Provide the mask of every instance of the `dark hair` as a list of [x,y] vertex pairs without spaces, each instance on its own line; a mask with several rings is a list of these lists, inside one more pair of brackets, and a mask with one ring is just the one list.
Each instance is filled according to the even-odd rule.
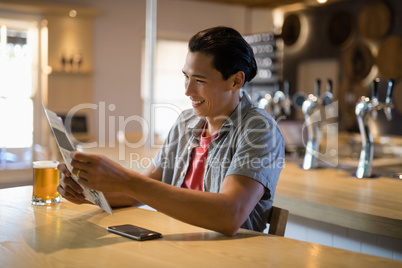
[[226,27],[214,27],[199,32],[190,39],[188,47],[191,53],[199,52],[211,55],[213,56],[213,67],[221,73],[224,80],[226,80],[232,75],[242,70],[245,74],[245,81],[248,82],[252,80],[255,76],[257,71],[257,67],[253,51],[249,44],[245,40],[236,30]]

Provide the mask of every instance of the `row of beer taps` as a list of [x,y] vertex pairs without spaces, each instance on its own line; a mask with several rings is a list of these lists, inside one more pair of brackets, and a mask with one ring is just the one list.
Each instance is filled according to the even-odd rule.
[[258,104],[259,108],[265,109],[272,117],[277,118],[284,114],[288,117],[291,113],[291,109],[292,101],[290,100],[289,89],[289,82],[284,80],[283,85],[283,91],[280,90],[280,83],[277,83],[274,95],[270,93],[265,94],[261,99],[260,97]]
[[[282,115],[289,116],[291,113],[291,107],[292,105],[298,109],[303,107],[301,106],[309,103],[308,108],[308,112],[315,112],[320,105],[326,106],[333,102],[332,84],[332,80],[328,78],[327,85],[327,90],[320,99],[320,92],[321,80],[317,78],[315,86],[315,94],[311,94],[306,97],[304,94],[299,94],[294,96],[293,100],[291,100],[289,92],[289,82],[285,80],[283,83],[283,91],[280,90],[280,83],[277,83],[273,94],[269,93],[265,94],[258,102],[258,107],[264,109],[272,116],[276,119]],[[304,104],[305,100],[308,103]]]
[[[283,81],[283,92],[278,85],[274,94],[267,93],[259,102],[259,107],[263,108],[275,118],[279,118],[283,114],[287,116],[291,115],[291,108],[292,104],[299,109],[300,103],[305,120],[304,126],[307,128],[308,139],[305,145],[305,153],[302,165],[302,168],[306,170],[318,168],[320,137],[320,121],[321,123],[320,109],[326,108],[334,102],[333,89],[333,84],[331,79],[327,80],[326,91],[321,95],[321,79],[315,80],[315,88],[314,93],[307,96],[300,94],[296,98],[290,99],[289,90],[289,82]],[[371,98],[362,96],[356,104],[355,111],[362,141],[362,148],[356,174],[356,178],[367,178],[372,176],[373,149],[373,139],[370,131],[369,122],[369,117],[376,119],[379,110],[384,110],[387,120],[392,120],[392,115],[391,111],[393,107],[392,98],[394,83],[394,79],[389,79],[385,102],[380,102],[378,98],[378,87],[379,79],[377,78],[372,82],[371,93]]]
[[321,80],[317,79],[315,82],[315,93],[307,96],[304,94],[299,94],[292,100],[290,99],[289,90],[289,85],[288,81],[283,81],[283,91],[280,90],[280,85],[278,84],[274,94],[265,94],[265,96],[259,100],[258,106],[264,109],[276,119],[279,119],[281,115],[289,116],[291,113],[291,109],[292,103],[295,108],[299,109],[301,108],[305,118],[305,125],[307,128],[308,140],[306,144],[305,143],[306,150],[302,166],[305,169],[312,169],[318,167],[317,154],[319,150],[320,136],[320,127],[319,122],[321,121],[317,118],[320,115],[319,110],[333,102],[333,94],[332,79],[327,79],[327,90],[321,97]]

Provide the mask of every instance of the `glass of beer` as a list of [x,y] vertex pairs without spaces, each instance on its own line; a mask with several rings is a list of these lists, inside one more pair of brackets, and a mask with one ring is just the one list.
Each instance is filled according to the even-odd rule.
[[57,187],[59,183],[59,172],[57,168],[59,162],[55,161],[37,161],[33,163],[33,193],[31,203],[34,205],[49,205],[56,204],[61,202],[61,197],[57,190]]

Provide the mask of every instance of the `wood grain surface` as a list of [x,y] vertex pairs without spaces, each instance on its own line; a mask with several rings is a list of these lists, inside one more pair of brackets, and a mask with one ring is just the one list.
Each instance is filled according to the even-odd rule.
[[345,227],[372,233],[398,238],[402,238],[402,180],[381,177],[372,179],[358,179],[352,176],[350,172],[341,170],[325,168],[312,170],[302,170],[297,163],[288,162],[282,172],[278,184],[274,204],[287,209],[293,214]]
[[[227,237],[217,233],[183,223],[158,212],[136,208],[117,209],[112,216],[91,205],[76,205],[64,200],[59,206],[33,206],[29,203],[33,187],[25,186],[0,190],[0,259],[1,267],[39,267],[297,267],[394,267],[401,266],[402,262],[290,239],[277,236],[266,235],[242,229],[235,237]],[[140,242],[106,232],[107,226],[127,223],[136,225],[160,232],[164,235],[162,239]]]

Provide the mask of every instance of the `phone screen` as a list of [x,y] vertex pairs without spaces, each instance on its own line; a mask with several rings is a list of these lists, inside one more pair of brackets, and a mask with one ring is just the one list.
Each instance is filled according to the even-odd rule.
[[120,225],[107,227],[107,231],[124,236],[130,238],[140,241],[155,239],[164,237],[160,233],[153,231],[140,227],[129,224],[124,224],[126,225]]

